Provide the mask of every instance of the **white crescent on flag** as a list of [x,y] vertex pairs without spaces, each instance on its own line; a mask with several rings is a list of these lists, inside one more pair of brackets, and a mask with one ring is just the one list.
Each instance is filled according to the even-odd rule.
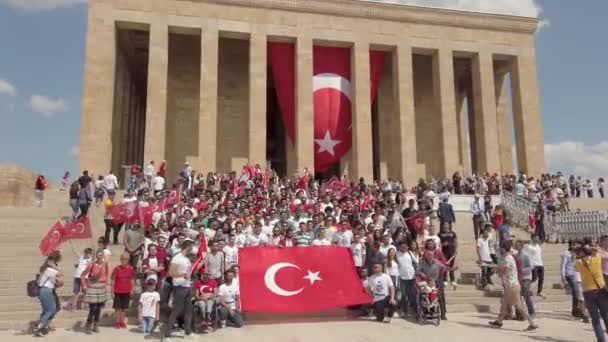
[[322,89],[329,88],[337,90],[342,93],[352,102],[352,87],[350,81],[339,75],[331,73],[324,73],[313,76],[313,93],[317,91]]
[[84,223],[80,222],[76,224],[76,228],[78,228],[73,231],[76,233],[81,234],[85,231],[85,227]]
[[301,269],[297,266],[289,263],[276,263],[268,268],[265,273],[264,280],[265,284],[270,291],[277,295],[287,297],[296,295],[303,291],[303,287],[295,291],[289,291],[285,290],[277,285],[275,278],[277,272],[283,268],[289,267],[292,268]]

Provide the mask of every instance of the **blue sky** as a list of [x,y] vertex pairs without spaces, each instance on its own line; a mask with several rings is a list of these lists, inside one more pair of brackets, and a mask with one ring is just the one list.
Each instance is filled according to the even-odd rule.
[[[0,0],[0,113],[3,123],[0,127],[0,162],[14,162],[57,179],[67,170],[76,171],[78,150],[86,23],[86,0]],[[596,0],[582,1],[522,0],[379,0],[475,10],[526,15],[539,14],[548,24],[537,34],[537,54],[547,160],[550,171],[575,172],[589,177],[608,176],[608,115],[605,103],[608,87],[608,47],[606,34],[608,26],[605,16],[608,11],[608,1]]]

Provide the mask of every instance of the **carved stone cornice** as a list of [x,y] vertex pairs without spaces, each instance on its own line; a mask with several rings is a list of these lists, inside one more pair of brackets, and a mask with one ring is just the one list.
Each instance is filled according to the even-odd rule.
[[470,28],[529,33],[535,33],[539,19],[535,18],[490,14],[469,12],[434,8],[390,4],[358,0],[178,0],[181,1],[200,2],[256,8],[274,9],[310,13],[327,14],[341,16],[395,21]]

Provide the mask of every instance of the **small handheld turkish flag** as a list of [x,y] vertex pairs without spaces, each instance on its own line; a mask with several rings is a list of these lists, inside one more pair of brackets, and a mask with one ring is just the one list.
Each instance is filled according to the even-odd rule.
[[126,202],[113,206],[110,210],[110,215],[112,216],[114,224],[121,224],[126,222],[129,223],[134,223],[138,218],[138,202]]
[[64,228],[66,235],[66,239],[88,239],[92,237],[92,233],[91,226],[89,218],[85,216],[78,219],[70,222],[65,225]]
[[63,225],[58,221],[49,229],[49,230],[43,239],[40,241],[39,248],[42,255],[46,256],[58,248],[65,241],[66,237],[66,233]]
[[326,247],[292,248],[280,249],[265,247],[244,248],[239,250],[239,255],[241,270],[239,278],[241,298],[241,307],[244,312],[271,312],[294,313],[315,311],[338,308],[359,304],[370,303],[370,297],[365,291],[357,274],[352,257],[347,248],[332,246]]

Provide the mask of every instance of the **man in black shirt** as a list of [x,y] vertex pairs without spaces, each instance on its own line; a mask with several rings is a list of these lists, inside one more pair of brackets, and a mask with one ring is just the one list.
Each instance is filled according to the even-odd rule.
[[89,176],[88,171],[89,170],[84,170],[82,176],[81,175],[78,179],[78,182],[82,190],[83,189],[88,189],[89,184],[92,182],[92,178]]
[[414,222],[415,221],[410,219],[418,213],[418,209],[417,211],[415,207],[416,202],[413,198],[408,201],[408,207],[403,210],[402,212],[402,216],[406,223],[407,227],[410,232],[411,236],[414,241],[417,237],[417,233],[415,227]]
[[[456,233],[452,231],[451,225],[444,223],[441,227],[441,232],[437,235],[440,239],[443,253],[448,261],[448,265],[450,269],[454,267],[455,263],[455,258],[457,254],[457,237]],[[455,287],[458,285],[456,281],[455,274],[452,269],[449,273],[449,278],[451,285]]]

